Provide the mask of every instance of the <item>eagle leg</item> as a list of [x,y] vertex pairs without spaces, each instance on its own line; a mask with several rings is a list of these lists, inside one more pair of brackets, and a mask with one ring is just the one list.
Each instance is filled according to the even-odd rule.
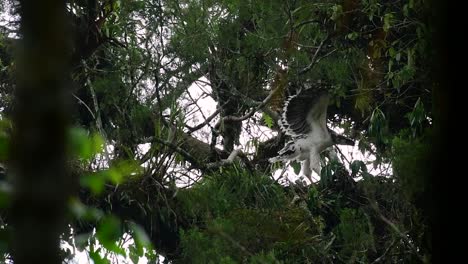
[[303,162],[302,167],[302,172],[304,175],[304,176],[308,178],[311,183],[313,182],[312,179],[312,171],[310,165],[310,159],[308,158]]
[[321,175],[320,170],[321,172],[320,161],[320,157],[319,153],[315,151],[311,151],[309,160],[310,164],[310,170],[312,170],[316,172],[319,176]]

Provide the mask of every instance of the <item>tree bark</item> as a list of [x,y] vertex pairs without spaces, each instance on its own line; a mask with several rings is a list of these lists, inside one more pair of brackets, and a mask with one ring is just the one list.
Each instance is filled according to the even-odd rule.
[[66,135],[69,119],[67,107],[66,85],[68,76],[69,41],[65,21],[65,2],[58,0],[47,0],[43,1],[20,1],[21,31],[22,37],[17,59],[18,63],[18,83],[15,98],[13,119],[14,125],[10,165],[12,170],[13,198],[11,211],[13,228],[12,254],[15,264],[42,262],[40,263],[61,263],[60,248],[60,235],[65,224],[66,203],[70,195],[71,183],[66,167]]

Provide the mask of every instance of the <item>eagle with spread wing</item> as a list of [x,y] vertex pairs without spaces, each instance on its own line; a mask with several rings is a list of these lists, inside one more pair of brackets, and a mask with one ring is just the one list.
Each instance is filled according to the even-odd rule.
[[323,84],[318,84],[306,89],[302,90],[287,99],[284,106],[282,115],[278,123],[282,132],[292,137],[292,140],[286,143],[284,148],[278,152],[278,156],[270,159],[270,162],[293,160],[303,161],[302,168],[305,176],[312,182],[311,175],[314,170],[320,176],[320,153],[329,147],[335,144],[350,145],[354,145],[354,141],[342,135],[340,135],[327,127],[327,110],[329,102],[329,96]]

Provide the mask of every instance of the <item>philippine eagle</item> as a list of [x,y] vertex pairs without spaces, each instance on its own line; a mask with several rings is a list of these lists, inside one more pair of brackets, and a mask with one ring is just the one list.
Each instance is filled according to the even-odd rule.
[[278,156],[270,159],[270,162],[298,160],[303,162],[302,167],[305,176],[312,182],[312,169],[320,176],[320,153],[329,147],[335,144],[350,145],[354,145],[354,141],[344,136],[338,134],[327,127],[327,110],[329,102],[329,96],[323,84],[317,84],[307,89],[302,89],[296,94],[289,97],[284,104],[282,116],[278,122],[281,130],[287,135],[291,136],[292,140],[286,143],[283,149],[278,152]]

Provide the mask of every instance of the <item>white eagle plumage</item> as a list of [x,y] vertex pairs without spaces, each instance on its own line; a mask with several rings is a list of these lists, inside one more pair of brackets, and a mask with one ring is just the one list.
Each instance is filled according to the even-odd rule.
[[329,147],[335,144],[354,145],[354,141],[336,133],[327,127],[327,110],[329,102],[329,96],[325,89],[321,85],[302,90],[287,99],[284,106],[282,115],[278,123],[282,131],[287,135],[292,136],[292,141],[287,142],[284,148],[278,152],[278,156],[270,159],[271,163],[283,160],[294,160],[303,161],[302,168],[305,176],[311,180],[312,170],[320,176],[320,153]]

